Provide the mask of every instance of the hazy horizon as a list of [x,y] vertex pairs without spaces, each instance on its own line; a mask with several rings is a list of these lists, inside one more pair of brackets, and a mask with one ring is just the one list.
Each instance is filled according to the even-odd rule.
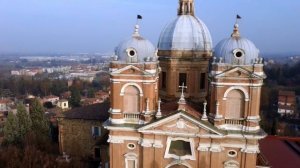
[[[136,23],[136,15],[139,14],[143,16],[143,20],[140,22],[141,34],[155,45],[164,26],[177,17],[176,10],[177,10],[178,0],[155,0],[147,1],[125,0],[53,0],[49,1],[31,0],[24,1],[20,0],[2,0],[0,3],[0,53],[43,53],[112,53],[115,47],[122,41],[130,37],[133,31],[134,24]],[[300,5],[300,1],[294,0],[285,1],[279,0],[272,0],[272,2],[264,0],[232,0],[228,1],[220,0],[196,0],[196,14],[208,27],[212,36],[214,46],[221,40],[229,37],[232,31],[236,13],[243,17],[240,23],[240,27],[241,35],[253,41],[263,54],[276,54],[291,53],[296,54],[300,53],[300,40],[299,36],[300,26],[300,21],[297,9]]]

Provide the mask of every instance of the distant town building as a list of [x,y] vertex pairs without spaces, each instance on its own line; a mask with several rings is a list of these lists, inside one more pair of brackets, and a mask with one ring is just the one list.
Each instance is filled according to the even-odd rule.
[[45,71],[41,68],[32,68],[28,69],[14,70],[11,71],[11,75],[20,76],[35,76],[35,75],[43,73]]
[[295,113],[296,107],[296,96],[295,91],[279,91],[278,96],[278,113],[282,116],[287,115],[291,115]]
[[103,167],[108,164],[108,157],[107,130],[104,129],[102,125],[108,118],[109,114],[107,113],[110,105],[107,103],[100,104],[96,104],[88,106],[73,109],[62,114],[62,116],[58,117],[59,122],[59,145],[61,154],[65,153],[66,154],[71,156],[75,156],[89,158],[95,161],[99,161]]
[[81,104],[84,106],[95,104],[102,103],[105,101],[101,98],[87,98],[85,97],[81,99]]
[[60,99],[57,103],[57,107],[62,108],[60,109],[65,110],[69,109],[69,104],[68,100],[64,99]]
[[[60,97],[62,99],[69,99],[71,96],[71,91],[67,91],[62,93],[61,92]],[[71,81],[70,79],[70,83],[73,83],[72,79]],[[69,84],[69,80],[68,83]],[[70,85],[68,85],[68,86],[69,86]]]
[[100,91],[95,92],[95,98],[102,99],[104,101],[108,99],[109,97],[109,93],[105,92],[100,90]]
[[10,110],[11,108],[10,107],[15,104],[14,103],[12,100],[5,98],[1,98],[0,101],[0,112],[6,112]]
[[43,104],[47,102],[51,102],[53,106],[54,105],[58,105],[57,104],[60,99],[58,96],[50,95],[49,96],[45,96],[42,100],[42,102]]

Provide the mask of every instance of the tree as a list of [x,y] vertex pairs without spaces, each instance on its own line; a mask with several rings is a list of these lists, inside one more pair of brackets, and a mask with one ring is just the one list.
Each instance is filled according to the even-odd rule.
[[16,143],[18,141],[17,126],[17,121],[15,115],[11,112],[8,113],[7,121],[5,122],[4,129],[4,139],[5,143],[10,144]]
[[17,121],[17,126],[18,138],[19,136],[20,140],[23,140],[26,134],[30,131],[32,127],[32,123],[30,118],[28,114],[24,105],[23,104],[19,104],[17,107],[17,115],[16,113]]
[[87,97],[90,98],[95,98],[95,89],[91,88],[89,88],[87,92]]
[[71,89],[71,96],[70,100],[69,100],[72,107],[80,107],[81,96],[79,90],[75,87]]
[[38,99],[34,99],[31,105],[30,112],[30,118],[32,122],[32,130],[39,135],[43,134],[44,135],[48,135],[49,133],[49,123],[45,117],[44,113],[44,109],[42,105],[39,101]]

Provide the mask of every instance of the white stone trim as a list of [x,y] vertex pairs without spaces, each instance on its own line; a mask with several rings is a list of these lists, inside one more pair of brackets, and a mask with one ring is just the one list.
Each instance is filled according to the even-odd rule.
[[263,135],[250,135],[236,134],[229,134],[224,137],[229,138],[231,138],[242,139],[240,138],[244,139],[259,140],[264,138],[268,135],[267,134]]
[[140,96],[143,96],[143,91],[141,87],[141,86],[136,83],[127,83],[123,85],[120,93],[120,96],[124,96],[126,87],[130,86],[134,86],[137,87],[140,93]]
[[198,134],[182,132],[180,133],[172,131],[168,131],[156,130],[144,130],[142,131],[138,131],[140,132],[148,134],[150,133],[151,134],[164,135],[173,136],[190,137],[194,137],[211,138],[221,138],[225,137],[223,135],[211,134]]
[[156,79],[154,80],[140,80],[126,79],[111,79],[112,82],[128,82],[143,83],[153,83],[157,81]]
[[109,68],[109,72],[113,72],[119,69],[117,68]]
[[138,168],[138,155],[134,153],[128,153],[124,155],[125,157],[125,168],[129,168],[128,165],[128,161],[130,160],[134,160],[135,162],[135,168]]
[[[222,125],[216,126],[220,129],[227,130],[234,130],[239,131],[239,130],[248,132],[255,131],[259,130],[260,128],[260,126],[250,127],[249,126],[237,125],[224,124]],[[252,119],[251,121],[253,121]]]
[[260,126],[251,127],[245,126],[243,126],[243,130],[246,131],[251,131],[249,132],[253,131],[256,131],[260,129]]
[[263,72],[255,72],[253,73],[259,76],[262,76],[266,74]]
[[230,92],[230,91],[235,90],[239,90],[243,92],[245,97],[245,101],[249,101],[250,99],[248,91],[243,87],[241,86],[233,86],[229,88],[228,88],[224,94],[223,100],[227,100],[227,97]]
[[110,121],[114,124],[124,124],[125,122],[125,120],[123,119],[115,119],[109,118]]
[[121,136],[109,135],[109,137],[108,142],[111,143],[124,143],[126,141],[135,141],[139,144],[144,147],[148,147],[163,148],[163,144],[162,144],[161,140],[145,139],[138,137],[125,136]]
[[263,85],[263,83],[256,84],[250,83],[231,83],[217,82],[211,82],[211,84],[218,86],[246,86],[259,87]]
[[210,151],[209,150],[209,149],[211,146],[211,144],[209,143],[199,143],[199,145],[197,149],[198,150],[204,152]]
[[112,108],[108,111],[112,114],[120,114],[121,113],[121,109],[112,109]]
[[123,131],[136,131],[136,129],[134,128],[125,127],[115,126],[103,126],[108,130]]
[[212,143],[210,149],[211,152],[220,152],[225,149],[223,148],[222,148],[220,144]]
[[260,116],[247,116],[246,120],[247,118],[247,121],[254,121],[252,120],[256,121],[260,121],[261,120]]
[[220,143],[221,147],[226,148],[240,148],[240,149],[245,147],[245,144],[244,143],[236,144],[238,143],[233,144],[229,143],[221,143],[221,145]]
[[228,124],[225,124],[217,126],[219,129],[230,130],[243,130],[243,126],[241,125],[234,125]]
[[121,144],[125,142],[124,141],[123,139],[119,139],[113,136],[109,135],[109,137],[107,141],[109,143],[117,144]]
[[[190,134],[184,133],[178,133],[165,131],[153,130],[148,130],[167,122],[172,121],[181,117],[182,117],[194,123],[196,124],[194,125],[198,125],[198,127],[208,130],[215,133],[216,135],[221,136],[222,136],[222,134],[212,129],[201,123],[203,121],[200,121],[196,120],[189,116],[183,113],[178,113],[176,114],[161,120],[140,128],[141,129],[138,129],[139,132],[148,133],[166,134],[167,133],[169,135],[179,135],[183,134],[183,136],[189,135],[190,137]],[[193,135],[194,138],[195,136],[195,134],[191,134]]]
[[161,141],[157,140],[155,140],[154,144],[153,142],[153,147],[156,148],[163,148],[163,145]]
[[138,141],[139,142],[141,138],[139,137],[125,136],[119,136],[109,135],[109,138],[112,139],[116,140],[129,141]]
[[230,161],[226,161],[224,164],[224,168],[239,168],[240,166],[239,162],[238,162],[234,160],[228,160]]
[[192,168],[192,166],[188,165],[190,164],[183,162],[185,161],[179,160],[174,160],[174,161],[167,165],[165,168],[169,168],[175,165],[183,165],[188,168]]
[[256,153],[260,153],[259,146],[257,145],[245,145],[247,146],[243,148],[242,147],[241,152],[245,153],[256,154]]
[[[177,137],[179,138],[168,137],[167,142],[167,146],[165,152],[164,158],[172,158],[180,160],[196,160],[194,146],[194,140],[191,138],[187,138]],[[191,155],[179,156],[173,154],[169,154],[169,152],[170,146],[172,141],[176,141],[178,140],[185,141],[190,143]]]
[[150,70],[144,70],[147,72],[153,74],[154,74],[158,71],[156,69],[152,69]]

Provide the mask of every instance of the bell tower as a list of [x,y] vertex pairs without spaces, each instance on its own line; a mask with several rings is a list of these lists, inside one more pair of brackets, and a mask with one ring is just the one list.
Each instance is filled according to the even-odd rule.
[[186,98],[195,102],[203,102],[207,96],[208,88],[208,69],[209,61],[212,55],[212,42],[209,30],[203,22],[195,16],[194,4],[194,0],[179,0],[178,13],[178,17],[164,28],[160,36],[158,44],[158,53],[160,64],[159,62],[162,71],[160,75],[159,87],[160,93],[160,97],[165,100],[174,101],[180,98],[181,93],[178,87],[179,85],[186,84],[187,88],[185,91]]
[[115,52],[116,54],[110,64],[111,97],[110,121],[112,125],[125,124],[143,124],[151,121],[155,114],[156,105],[158,100],[158,75],[159,73],[158,62],[154,46],[147,40],[140,36],[139,31],[139,26],[135,25],[135,30],[131,38],[127,41],[123,42],[117,47]]
[[210,73],[211,83],[211,105],[210,107],[211,111],[210,115],[215,125],[222,129],[229,130],[239,130],[249,132],[255,132],[260,131],[259,120],[260,122],[260,116],[259,114],[260,106],[261,88],[263,84],[263,81],[266,77],[263,68],[263,62],[262,58],[259,58],[259,51],[252,42],[247,39],[240,36],[239,29],[239,25],[235,24],[233,33],[230,38],[222,41],[215,47],[215,56],[212,64],[212,68]]

